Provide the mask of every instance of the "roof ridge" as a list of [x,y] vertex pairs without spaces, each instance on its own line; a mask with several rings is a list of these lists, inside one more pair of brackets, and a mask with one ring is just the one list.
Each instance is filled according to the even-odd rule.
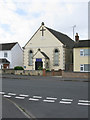
[[15,43],[15,44],[19,42],[11,42],[13,43],[0,43],[0,45],[12,44],[14,44]]
[[90,39],[86,40],[79,40],[79,42],[88,41],[90,41]]

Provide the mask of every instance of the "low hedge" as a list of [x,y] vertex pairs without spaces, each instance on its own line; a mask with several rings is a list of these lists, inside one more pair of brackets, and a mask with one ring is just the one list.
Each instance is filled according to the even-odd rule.
[[14,67],[14,70],[23,70],[25,69],[21,66],[18,66]]

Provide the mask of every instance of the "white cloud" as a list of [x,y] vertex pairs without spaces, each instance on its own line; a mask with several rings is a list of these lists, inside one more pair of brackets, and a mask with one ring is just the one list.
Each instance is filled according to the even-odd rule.
[[[12,0],[0,0],[0,24],[6,24],[10,26],[10,30],[8,33],[8,31],[6,32],[1,26],[0,31],[0,43],[5,42],[13,42],[18,41],[22,47],[23,46],[26,44],[26,43],[38,28],[40,25],[42,21],[44,21],[46,26],[47,26],[65,33],[71,37],[72,37],[72,27],[75,23],[76,25],[75,32],[79,32],[79,35],[80,33],[82,39],[87,39],[87,3],[86,1],[88,0],[77,0],[72,2],[71,0],[52,0],[54,1],[48,0]],[[21,12],[25,11],[26,14],[21,14],[20,15],[19,10],[23,10]]]

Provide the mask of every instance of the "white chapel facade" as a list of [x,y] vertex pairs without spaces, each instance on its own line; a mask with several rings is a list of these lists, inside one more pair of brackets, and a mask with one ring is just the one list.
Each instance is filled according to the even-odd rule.
[[43,21],[40,27],[36,32],[26,44],[23,49],[24,53],[23,52],[24,60],[24,69],[27,70],[38,70],[39,68],[51,70],[53,69],[56,70],[62,69],[60,70],[65,70],[65,67],[71,65],[72,63],[72,50],[74,43],[74,42],[71,38],[64,34],[49,28],[44,25],[44,23]]

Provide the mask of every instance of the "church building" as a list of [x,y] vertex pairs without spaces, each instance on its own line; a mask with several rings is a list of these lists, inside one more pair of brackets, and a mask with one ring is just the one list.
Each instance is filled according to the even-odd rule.
[[69,37],[67,35],[52,29],[45,26],[44,23],[45,22],[42,22],[40,27],[39,28],[31,38],[26,44],[23,48],[24,54],[23,52],[24,56],[24,69],[27,70],[33,70],[46,69],[50,70],[55,69],[53,70],[58,70],[62,69],[60,70],[70,69],[71,65],[72,67],[73,59],[73,51],[74,41]]

